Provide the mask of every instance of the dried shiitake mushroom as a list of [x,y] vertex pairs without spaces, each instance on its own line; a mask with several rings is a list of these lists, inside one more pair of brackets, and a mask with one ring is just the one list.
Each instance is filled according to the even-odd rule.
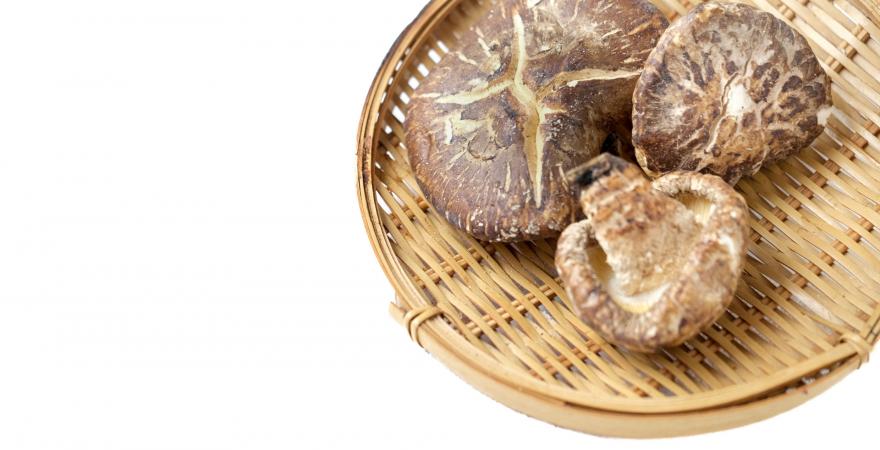
[[465,46],[444,56],[414,93],[405,122],[406,145],[415,176],[428,201],[453,225],[484,241],[517,241],[557,235],[571,220],[575,205],[564,177],[566,171],[598,154],[609,133],[630,120],[632,92],[646,57],[667,25],[665,17],[647,0],[500,0],[459,39]]
[[718,318],[733,297],[744,262],[748,227],[748,212],[744,199],[719,177],[695,172],[673,172],[650,183],[638,167],[611,155],[604,154],[570,172],[570,183],[581,188],[580,201],[587,218],[568,227],[561,235],[556,252],[556,265],[576,314],[610,342],[632,350],[648,352],[682,343]]
[[821,134],[831,110],[830,82],[804,37],[781,20],[768,13],[743,4],[710,2],[702,4],[673,23],[667,30],[649,57],[634,93],[633,139],[639,164],[653,177],[676,170],[695,170],[719,175],[731,184],[758,171],[763,164],[784,158],[804,148]]

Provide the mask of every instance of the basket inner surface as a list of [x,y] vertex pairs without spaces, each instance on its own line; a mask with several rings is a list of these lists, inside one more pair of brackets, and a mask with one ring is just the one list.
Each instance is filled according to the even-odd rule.
[[[498,244],[479,242],[454,229],[426,202],[409,168],[402,126],[413,90],[447,52],[456,48],[459,34],[487,5],[486,1],[467,0],[458,4],[429,31],[421,46],[409,49],[400,60],[381,105],[373,133],[369,195],[376,196],[375,238],[387,240],[393,277],[418,295],[401,299],[404,311],[434,305],[443,313],[431,320],[461,335],[461,345],[498,364],[506,372],[538,383],[560,397],[622,400],[632,402],[672,402],[755,385],[786,370],[802,370],[790,385],[740,390],[751,398],[774,395],[830,373],[842,362],[833,360],[821,367],[803,363],[819,359],[856,337],[872,344],[877,341],[880,289],[880,205],[877,200],[880,184],[880,43],[870,36],[880,36],[869,9],[858,1],[804,0],[776,0],[751,2],[780,16],[805,35],[831,78],[835,108],[824,134],[801,154],[766,168],[736,185],[751,207],[751,240],[745,270],[731,306],[717,322],[683,345],[654,354],[631,353],[606,343],[572,313],[553,264],[555,240],[516,244]],[[694,3],[670,0],[654,2],[672,18],[686,12]]]

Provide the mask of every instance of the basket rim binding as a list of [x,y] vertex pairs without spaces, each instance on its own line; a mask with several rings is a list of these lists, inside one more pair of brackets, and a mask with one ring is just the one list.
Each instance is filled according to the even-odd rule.
[[[412,338],[451,369],[473,384],[475,377],[484,376],[483,383],[494,383],[549,402],[563,402],[563,406],[599,412],[647,415],[664,417],[722,408],[729,410],[781,398],[792,393],[784,389],[802,378],[825,368],[832,368],[830,372],[809,385],[809,389],[796,389],[799,401],[782,410],[788,409],[825,390],[866,361],[872,346],[862,335],[847,335],[830,349],[755,381],[744,384],[735,384],[711,391],[694,393],[683,397],[647,398],[626,398],[602,397],[553,385],[510,369],[481,352],[467,350],[472,345],[442,318],[444,310],[429,303],[408,275],[392,248],[379,217],[380,209],[376,201],[373,174],[373,151],[378,145],[380,119],[387,114],[391,103],[384,100],[403,80],[397,77],[398,71],[407,66],[438,24],[464,0],[432,0],[400,35],[385,58],[370,88],[359,124],[357,155],[357,192],[361,215],[376,257],[397,295],[397,304],[392,302],[391,313],[409,331]],[[484,392],[491,390],[488,386],[477,387]]]

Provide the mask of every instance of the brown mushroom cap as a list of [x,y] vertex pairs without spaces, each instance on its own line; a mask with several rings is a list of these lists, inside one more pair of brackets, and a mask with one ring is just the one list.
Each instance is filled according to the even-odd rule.
[[596,155],[609,132],[630,119],[632,91],[643,64],[667,23],[662,14],[646,0],[503,0],[498,2],[459,39],[467,46],[444,56],[414,93],[405,124],[407,149],[418,183],[430,203],[454,225],[480,239],[491,241],[517,241],[557,235],[571,220],[573,202],[564,178],[564,172]]
[[651,175],[656,176],[676,170],[694,170],[717,174],[733,185],[742,177],[754,174],[763,164],[784,158],[806,147],[823,131],[831,106],[830,82],[803,36],[773,15],[743,4],[710,2],[702,4],[673,23],[667,30],[650,56],[634,92],[633,139],[639,164]]
[[586,220],[572,224],[561,234],[556,253],[556,265],[576,314],[608,341],[632,350],[649,352],[665,347],[678,345],[718,318],[733,297],[744,262],[748,224],[748,212],[744,199],[719,177],[691,172],[674,172],[649,183],[637,169],[626,168],[608,173],[584,189],[581,202],[588,206]]

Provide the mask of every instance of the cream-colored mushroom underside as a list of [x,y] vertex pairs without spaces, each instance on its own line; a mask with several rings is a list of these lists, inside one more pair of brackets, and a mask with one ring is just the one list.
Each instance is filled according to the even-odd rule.
[[[662,297],[665,291],[678,276],[674,273],[667,274],[668,281],[654,288],[632,295],[625,294],[620,285],[620,281],[606,261],[606,255],[603,249],[596,244],[587,249],[590,264],[603,287],[613,301],[626,311],[636,314],[644,313],[656,304]],[[683,194],[677,197],[693,214],[698,224],[704,225],[713,209],[713,205],[707,199],[688,194]],[[676,266],[681,268],[683,264]]]

